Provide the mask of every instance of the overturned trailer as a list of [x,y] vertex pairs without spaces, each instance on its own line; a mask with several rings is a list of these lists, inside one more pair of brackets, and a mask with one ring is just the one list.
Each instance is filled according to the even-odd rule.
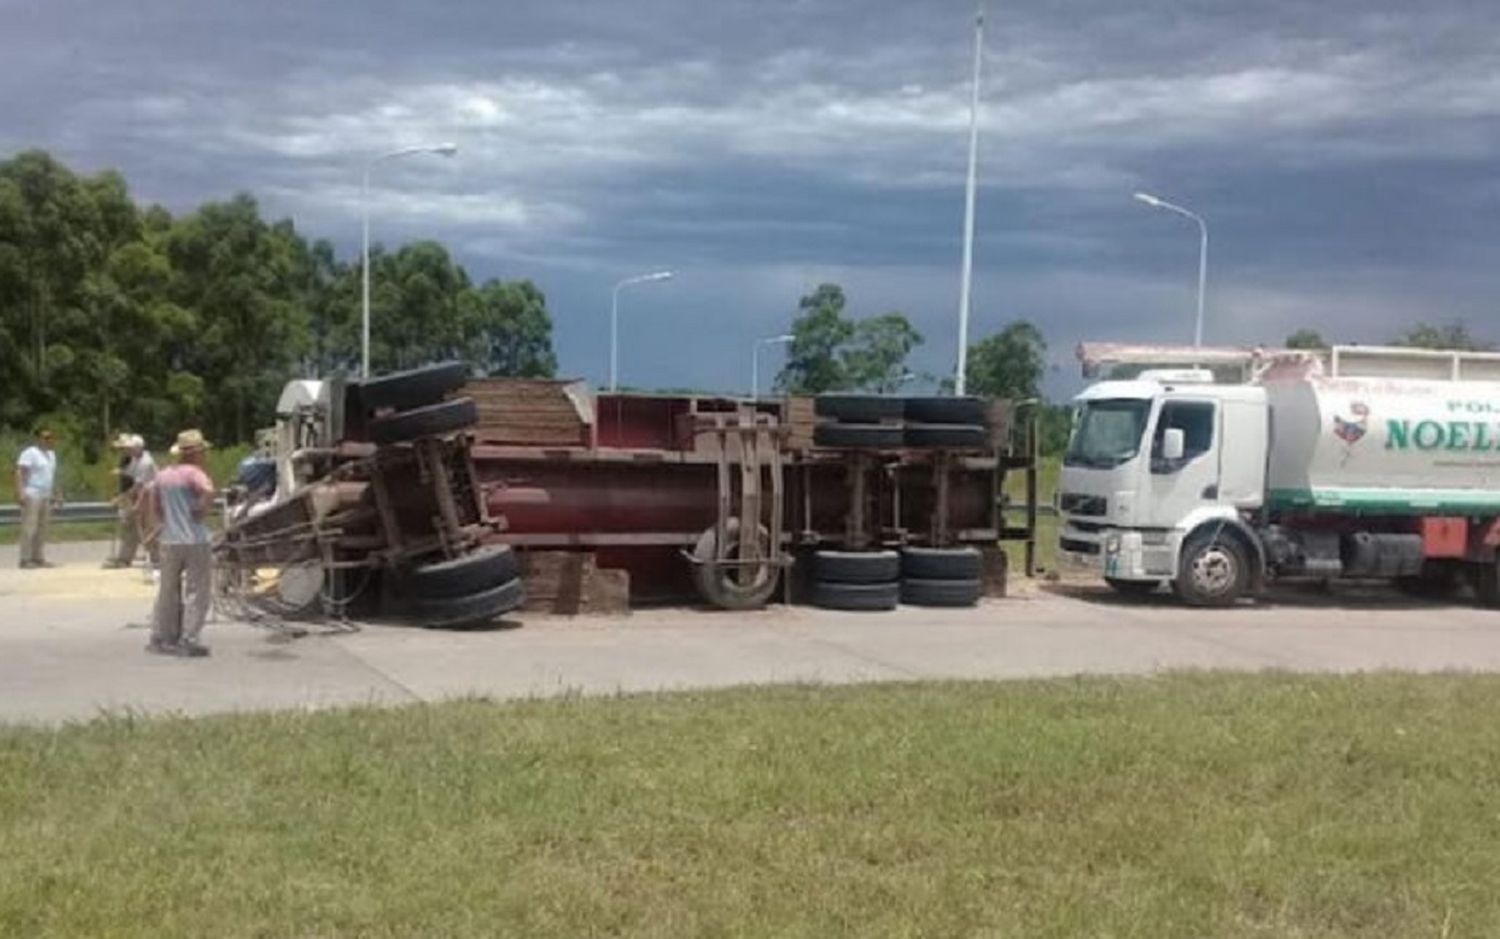
[[[523,579],[536,607],[568,612],[695,597],[723,609],[748,609],[778,599],[881,609],[899,579],[875,573],[896,562],[892,549],[934,553],[921,564],[946,566],[975,584],[985,572],[992,590],[1003,589],[1002,538],[1034,543],[1034,513],[1011,525],[1001,499],[1008,473],[1021,473],[1034,510],[1036,437],[1029,409],[975,399],[838,396],[751,399],[693,395],[592,394],[581,382],[507,379],[466,380],[455,366],[441,366],[358,384],[292,383],[279,409],[276,494],[242,502],[226,532],[224,554],[241,572],[279,563],[293,598],[331,612],[402,616],[429,624],[467,613],[452,587],[432,593],[433,568],[519,605]],[[950,583],[937,592],[967,601]],[[478,566],[485,576],[457,573]]]

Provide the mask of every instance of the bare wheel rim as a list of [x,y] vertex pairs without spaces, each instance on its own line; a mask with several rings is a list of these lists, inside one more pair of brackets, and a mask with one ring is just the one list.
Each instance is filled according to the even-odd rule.
[[1237,576],[1237,561],[1231,552],[1219,545],[1213,545],[1198,554],[1192,562],[1191,571],[1194,586],[1206,594],[1215,595],[1224,594],[1232,588]]

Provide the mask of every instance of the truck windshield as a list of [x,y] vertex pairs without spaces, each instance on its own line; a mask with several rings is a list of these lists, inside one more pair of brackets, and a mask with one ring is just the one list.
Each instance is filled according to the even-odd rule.
[[1102,399],[1087,402],[1082,406],[1074,435],[1064,460],[1065,465],[1102,468],[1115,466],[1134,458],[1139,450],[1152,403],[1147,399]]

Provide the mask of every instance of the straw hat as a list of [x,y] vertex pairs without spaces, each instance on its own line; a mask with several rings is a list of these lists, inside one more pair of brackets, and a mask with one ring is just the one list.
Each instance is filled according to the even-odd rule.
[[127,433],[121,432],[117,436],[112,444],[112,449],[127,449],[133,445],[133,435]]
[[177,456],[185,452],[198,451],[209,449],[211,445],[205,440],[201,431],[196,429],[189,429],[179,433],[176,440],[170,451],[173,456]]

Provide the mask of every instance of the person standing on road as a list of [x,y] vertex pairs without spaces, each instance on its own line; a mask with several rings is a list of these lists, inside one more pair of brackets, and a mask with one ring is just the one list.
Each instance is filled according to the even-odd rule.
[[211,549],[209,532],[205,521],[213,506],[215,494],[214,485],[202,467],[209,446],[199,430],[185,430],[179,434],[171,452],[181,461],[158,472],[148,490],[148,513],[160,529],[160,578],[154,610],[153,631],[146,651],[161,654],[199,657],[208,655],[208,649],[198,641],[211,603]]
[[22,569],[55,567],[45,557],[46,538],[54,502],[60,502],[59,490],[56,486],[57,458],[54,448],[54,436],[49,428],[42,426],[35,430],[35,443],[21,452],[16,464],[16,498],[21,510],[21,533],[19,547],[19,565]]
[[[142,539],[143,529],[143,512],[145,495],[157,472],[157,467],[141,435],[120,434],[114,446],[123,451],[121,466],[115,471],[119,476],[120,492],[117,498],[119,512],[118,553],[105,562],[105,568],[127,568],[133,564]],[[153,565],[157,562],[156,542],[152,541],[146,546]]]

